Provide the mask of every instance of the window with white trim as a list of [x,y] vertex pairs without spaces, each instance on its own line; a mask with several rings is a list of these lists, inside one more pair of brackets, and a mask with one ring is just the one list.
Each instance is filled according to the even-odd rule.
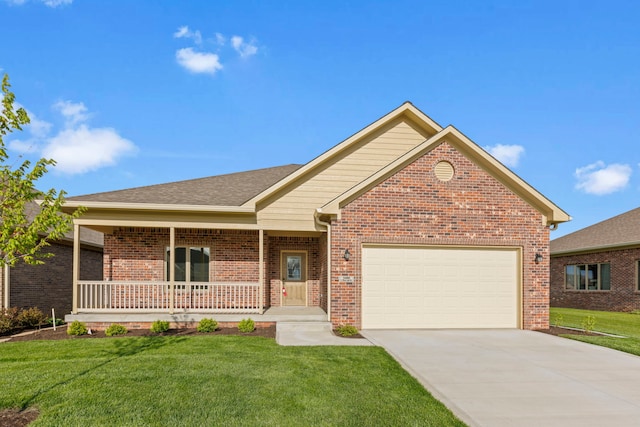
[[565,265],[565,289],[570,290],[610,290],[611,276],[609,263],[600,263],[596,264],[587,264]]
[[[209,274],[210,248],[206,247],[175,247],[175,282],[209,282]],[[166,258],[165,262],[166,268],[166,280],[169,280],[170,274],[170,248],[166,248]]]

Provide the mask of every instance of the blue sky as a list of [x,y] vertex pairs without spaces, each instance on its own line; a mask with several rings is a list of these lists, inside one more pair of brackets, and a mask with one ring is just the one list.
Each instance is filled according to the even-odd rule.
[[176,1],[0,0],[0,73],[8,73],[17,99],[30,113],[33,124],[7,141],[13,155],[54,157],[59,165],[41,181],[40,188],[57,188],[78,195],[308,161],[408,100],[443,126],[452,124],[574,217],[551,235],[555,238],[640,206],[640,155],[637,151],[640,117],[640,2],[608,1],[354,1],[294,2]]

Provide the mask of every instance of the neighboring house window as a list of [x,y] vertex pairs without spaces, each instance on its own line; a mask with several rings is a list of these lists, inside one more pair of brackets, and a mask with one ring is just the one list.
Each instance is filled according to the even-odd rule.
[[[175,247],[175,281],[180,282],[209,282],[209,271],[210,249],[206,247]],[[169,268],[170,252],[170,248],[166,249],[166,277],[169,281],[170,273]]]
[[610,263],[602,263],[600,264],[589,264],[565,265],[565,288],[572,290],[610,290]]

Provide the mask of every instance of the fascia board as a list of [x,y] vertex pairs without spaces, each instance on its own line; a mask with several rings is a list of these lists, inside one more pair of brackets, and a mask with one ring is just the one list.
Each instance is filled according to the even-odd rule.
[[513,191],[520,197],[539,211],[545,216],[547,225],[571,220],[569,215],[477,145],[454,127],[450,125],[415,148],[399,158],[351,189],[341,195],[321,208],[322,213],[330,215],[339,215],[339,209],[388,177],[392,175],[441,143],[445,140]]
[[321,164],[328,161],[335,156],[352,146],[363,138],[396,119],[404,115],[425,129],[429,129],[432,132],[440,132],[442,127],[409,102],[406,102],[399,107],[361,130],[314,159],[280,181],[243,204],[244,207],[249,207],[254,208],[260,201],[269,197],[311,171]]
[[90,209],[117,210],[152,211],[177,212],[193,212],[222,213],[251,214],[255,213],[253,209],[248,207],[230,206],[189,205],[171,204],[132,203],[97,202],[85,201],[74,201],[66,200],[63,206],[63,210],[74,210],[79,207],[84,207]]

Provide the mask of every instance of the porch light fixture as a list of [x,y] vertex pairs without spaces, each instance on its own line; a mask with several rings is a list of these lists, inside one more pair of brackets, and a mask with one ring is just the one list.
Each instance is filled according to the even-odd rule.
[[350,253],[348,249],[345,249],[345,251],[343,257],[346,261],[349,261],[351,253],[350,255]]
[[543,256],[539,253],[536,253],[534,260],[536,264],[538,264],[543,260]]

